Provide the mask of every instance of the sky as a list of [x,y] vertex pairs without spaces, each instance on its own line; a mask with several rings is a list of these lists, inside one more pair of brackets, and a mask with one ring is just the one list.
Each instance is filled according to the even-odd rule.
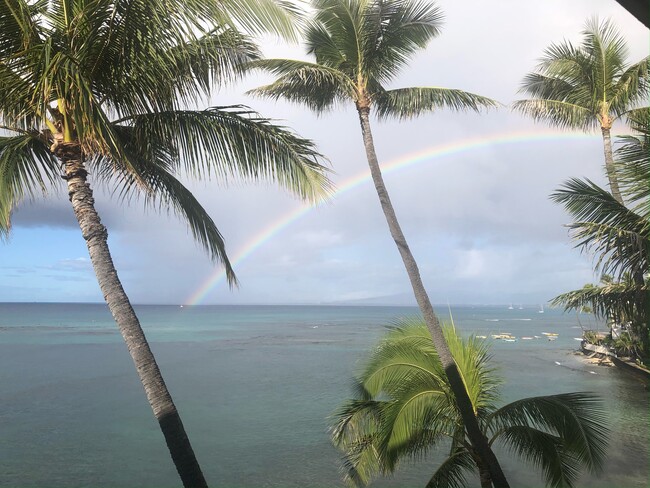
[[[613,0],[550,0],[543,2],[500,0],[495,2],[439,0],[445,19],[441,35],[414,59],[390,87],[439,86],[461,89],[498,99],[505,107],[481,114],[438,111],[407,122],[371,120],[379,160],[387,169],[387,187],[433,303],[470,304],[523,304],[537,306],[559,294],[597,280],[592,268],[593,258],[575,249],[564,226],[571,220],[561,207],[549,200],[549,195],[570,177],[585,177],[605,186],[601,135],[561,131],[512,113],[506,106],[523,95],[517,93],[523,76],[533,70],[548,45],[566,40],[577,41],[588,17],[611,18],[628,41],[631,63],[650,53],[649,31]],[[105,188],[95,186],[96,206],[109,232],[109,245],[121,280],[133,303],[172,304],[414,304],[406,275],[369,179],[358,120],[352,105],[318,117],[301,106],[252,98],[244,92],[272,80],[257,74],[215,94],[204,106],[243,103],[314,141],[329,161],[338,190],[330,200],[311,209],[272,183],[185,181],[217,224],[224,237],[241,286],[231,291],[220,276],[221,270],[194,241],[186,225],[174,216],[134,201],[129,206],[112,198]],[[65,191],[61,188],[46,197],[23,203],[13,214],[11,238],[0,244],[0,302],[102,302],[102,296]],[[264,38],[266,56],[307,59],[300,46]],[[613,133],[626,133],[625,127],[615,127]]]

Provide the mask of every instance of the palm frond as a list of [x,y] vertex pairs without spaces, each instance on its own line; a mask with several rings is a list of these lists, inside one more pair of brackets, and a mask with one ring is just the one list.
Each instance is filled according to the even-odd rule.
[[397,76],[401,68],[405,66],[416,52],[425,48],[430,40],[439,35],[443,17],[440,8],[430,2],[411,0],[385,0],[383,1],[370,1],[365,4],[358,30],[361,58],[359,69],[365,78],[374,79],[381,83],[389,81]]
[[[618,323],[626,322],[622,317],[635,317],[639,316],[637,309],[640,289],[636,283],[623,281],[605,283],[598,286],[591,284],[586,285],[582,288],[561,294],[556,297],[550,302],[552,306],[563,307],[565,311],[572,310],[580,311],[586,306],[598,317],[609,319],[613,319]],[[650,290],[646,284],[646,293]]]
[[271,34],[278,35],[287,40],[294,42],[298,40],[298,32],[303,23],[304,10],[295,2],[284,0],[225,0],[218,3],[234,20],[236,24],[240,25],[248,32],[255,35],[264,34]]
[[575,128],[585,130],[589,130],[598,127],[598,122],[589,109],[573,103],[556,100],[536,99],[514,101],[512,105],[515,110],[532,118],[537,121],[547,121],[561,128]]
[[485,108],[493,108],[498,106],[498,102],[486,97],[467,92],[461,90],[436,87],[413,87],[385,91],[377,93],[373,99],[374,106],[378,117],[382,118],[395,117],[402,119],[411,118],[438,109],[445,108],[459,111],[464,110],[480,111]]
[[122,58],[115,61],[120,64],[120,71],[116,74],[114,68],[98,63],[96,67],[99,71],[95,77],[95,87],[104,97],[109,107],[122,117],[155,111],[163,111],[194,103],[199,96],[207,94],[212,88],[235,80],[241,76],[244,65],[260,56],[257,46],[246,36],[233,29],[220,28],[197,38],[191,38],[164,51],[143,55],[142,59],[130,60],[126,72],[122,66],[126,62]]
[[650,178],[647,177],[650,173],[650,109],[633,111],[629,116],[632,127],[640,135],[623,137],[618,140],[618,147],[615,152],[617,167],[617,174],[627,201],[634,206],[633,210],[647,220],[650,220]]
[[650,79],[649,77],[650,55],[640,61],[628,67],[620,76],[612,88],[612,94],[610,102],[610,106],[618,117],[629,112],[629,107],[637,105],[639,103],[647,103],[650,92]]
[[4,60],[15,53],[26,50],[35,43],[38,43],[41,31],[35,19],[44,6],[44,1],[30,2],[23,0],[4,0],[0,7],[0,60]]
[[132,127],[119,127],[117,131],[130,163],[125,166],[120,160],[106,161],[100,157],[88,162],[89,166],[104,182],[124,199],[134,196],[142,196],[147,204],[156,206],[160,209],[171,209],[186,222],[196,240],[208,253],[213,260],[223,265],[229,285],[233,286],[237,284],[237,279],[226,252],[225,242],[214,221],[191,193],[173,174],[175,159],[161,146],[141,145],[134,135]]
[[45,193],[49,186],[60,180],[57,163],[49,151],[46,143],[40,138],[38,133],[31,132],[8,137],[0,137],[0,237],[5,237],[10,229],[10,219],[12,211],[18,203],[26,197],[34,197],[37,192]]
[[[526,435],[521,441],[517,440],[507,433],[513,426],[540,429],[555,438],[550,444],[543,444],[545,452],[551,449],[552,445],[561,445],[566,454],[593,472],[601,471],[605,458],[607,441],[609,434],[607,415],[600,398],[591,393],[578,392],[527,398],[513,402],[497,410],[490,415],[488,424],[496,439],[504,435],[509,442],[515,442],[515,448],[521,452],[526,451],[528,447],[522,445],[525,449],[518,448],[516,442],[529,442],[534,443],[535,439],[526,436],[537,436],[541,435],[528,430],[515,431]],[[538,458],[537,463],[545,461]]]
[[340,71],[356,80],[359,74],[359,67],[363,62],[363,54],[360,37],[360,33],[364,7],[370,3],[350,0],[313,0],[312,5],[315,11],[313,21],[309,26],[305,35],[306,41],[307,53],[315,55],[317,63]]
[[163,144],[178,161],[183,162],[188,173],[198,176],[216,175],[225,180],[234,177],[241,177],[245,179],[274,181],[308,201],[317,201],[325,197],[330,190],[331,185],[326,175],[327,169],[319,163],[324,159],[315,149],[312,142],[299,137],[284,127],[277,126],[242,106],[216,107],[202,111],[180,111],[146,114],[123,119],[120,123],[132,125],[134,138],[141,144]]
[[377,447],[381,459],[387,470],[392,472],[397,466],[400,460],[406,456],[423,458],[436,444],[442,437],[454,431],[459,421],[454,402],[447,392],[435,387],[431,389],[416,380],[407,379],[400,392],[392,396],[392,400],[382,403],[382,420],[377,430]]
[[339,103],[354,100],[356,96],[356,92],[353,82],[343,73],[335,69],[308,62],[278,59],[260,60],[249,64],[250,68],[263,69],[280,77],[272,84],[251,90],[249,94],[270,98],[275,100],[284,99],[294,103],[304,104],[314,111],[319,112],[331,109]]
[[528,426],[514,425],[505,428],[499,432],[498,440],[504,443],[510,451],[537,467],[541,469],[547,486],[555,488],[565,487],[572,488],[580,472],[580,466],[578,460],[572,453],[564,450],[562,440],[557,436]]
[[577,221],[568,225],[577,246],[593,253],[597,258],[596,267],[605,273],[621,275],[626,272],[633,273],[650,269],[650,225],[646,219],[616,201],[612,195],[588,180],[571,179],[560,189],[550,196],[553,200],[564,205],[567,210]]
[[459,449],[451,454],[438,468],[427,484],[425,488],[436,488],[440,487],[449,488],[463,488],[467,486],[466,472],[474,471],[476,467],[470,453],[464,449]]
[[377,448],[377,428],[381,421],[382,410],[381,408],[382,402],[369,399],[355,399],[347,402],[332,416],[333,424],[331,430],[333,443],[344,452],[342,467],[345,481],[356,486],[366,486],[374,476],[384,472]]

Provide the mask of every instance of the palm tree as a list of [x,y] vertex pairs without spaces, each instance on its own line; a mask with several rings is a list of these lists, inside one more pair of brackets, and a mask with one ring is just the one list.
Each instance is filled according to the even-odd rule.
[[632,121],[632,126],[640,135],[622,138],[622,145],[616,150],[617,162],[616,170],[620,180],[622,192],[626,197],[631,208],[624,206],[605,190],[588,180],[571,179],[551,196],[554,201],[563,204],[576,221],[568,226],[577,246],[595,256],[596,269],[614,278],[598,287],[589,287],[559,295],[553,302],[568,309],[575,309],[585,304],[591,306],[598,315],[620,319],[626,318],[631,321],[633,335],[640,339],[644,356],[650,355],[650,180],[650,151],[650,112],[639,112]]
[[556,126],[586,130],[600,127],[603,139],[606,171],[611,191],[618,202],[623,203],[614,166],[610,131],[614,122],[624,117],[628,117],[639,111],[638,104],[647,104],[650,88],[648,73],[650,57],[645,58],[632,65],[626,64],[627,50],[625,41],[611,22],[592,19],[587,22],[583,33],[584,39],[578,47],[567,41],[549,46],[536,71],[525,76],[522,86],[522,91],[532,96],[532,99],[515,101],[513,108],[538,120],[546,120]]
[[369,120],[370,112],[374,108],[379,118],[396,117],[403,120],[443,107],[458,110],[475,110],[496,106],[496,102],[488,98],[459,90],[436,87],[385,88],[385,84],[395,78],[412,56],[440,32],[442,13],[433,3],[415,0],[313,0],[314,18],[306,31],[307,53],[315,56],[315,62],[278,59],[256,61],[251,65],[277,75],[278,79],[272,84],[253,90],[253,94],[305,104],[320,114],[342,102],[353,102],[357,110],[368,163],[374,184],[391,234],[402,258],[417,301],[449,377],[473,445],[489,466],[497,486],[508,486],[500,466],[480,430],[462,382],[421,279],[418,267],[399,224],[380,170]]
[[[482,488],[493,486],[489,471],[468,440],[439,356],[421,319],[409,319],[398,322],[371,353],[356,382],[355,397],[343,405],[335,415],[332,436],[336,445],[344,451],[344,472],[347,481],[357,486],[366,486],[374,476],[393,473],[404,459],[422,460],[434,448],[447,441],[449,455],[434,472],[426,487],[454,488],[467,486],[465,474],[478,471]],[[582,466],[597,473],[603,465],[607,437],[606,414],[598,398],[588,393],[570,393],[521,399],[501,407],[497,407],[499,381],[490,365],[486,341],[472,337],[463,341],[453,327],[446,327],[443,332],[464,379],[467,393],[478,416],[481,428],[489,437],[490,445],[502,445],[525,461],[540,469],[548,486],[573,487]]]
[[214,260],[224,265],[231,285],[237,282],[225,252],[223,239],[211,217],[176,176],[270,179],[310,201],[321,197],[329,184],[313,143],[267,121],[243,106],[215,107],[203,111],[182,108],[206,96],[213,85],[233,80],[241,64],[258,58],[257,47],[235,27],[235,21],[254,30],[269,29],[291,35],[292,21],[281,6],[285,3],[262,0],[256,2],[188,0],[180,4],[147,0],[6,0],[0,4],[0,131],[0,237],[9,233],[11,212],[19,202],[64,181],[105,300],[123,336],[184,486],[207,486],[173,402],[137,318],[115,270],[107,243],[107,232],[95,209],[89,176],[106,183],[125,199],[135,194],[163,208],[169,208],[186,220],[195,238]]

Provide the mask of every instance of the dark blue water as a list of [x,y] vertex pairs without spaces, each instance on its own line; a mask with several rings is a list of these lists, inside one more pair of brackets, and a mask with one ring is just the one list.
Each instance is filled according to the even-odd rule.
[[[199,306],[195,307],[141,306],[136,308],[211,486],[244,487],[314,487],[341,486],[338,453],[329,443],[327,418],[349,394],[348,385],[358,362],[395,318],[416,314],[413,308],[387,307]],[[0,304],[0,486],[33,487],[171,487],[180,484],[125,347],[104,305]],[[576,317],[549,310],[542,314],[533,306],[510,310],[505,307],[451,307],[455,326],[463,332],[481,335],[506,331],[518,337],[558,333],[558,340],[534,339],[514,342],[492,341],[493,359],[505,381],[502,392],[504,402],[531,395],[590,390],[602,394],[610,412],[612,435],[606,472],[600,476],[583,476],[578,486],[601,487],[648,487],[648,394],[641,383],[613,368],[591,366],[574,353],[581,332]],[[377,482],[377,486],[424,486],[439,459],[435,454],[429,460],[404,468],[394,479]],[[513,486],[534,487],[543,485],[534,471],[500,452]],[[443,318],[450,317],[446,306],[438,310]]]

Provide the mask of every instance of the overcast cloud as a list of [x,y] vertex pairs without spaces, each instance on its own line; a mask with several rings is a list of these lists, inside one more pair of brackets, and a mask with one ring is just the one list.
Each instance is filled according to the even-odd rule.
[[[385,179],[405,232],[418,261],[433,303],[539,303],[594,279],[590,258],[574,250],[563,225],[570,220],[563,210],[549,200],[548,195],[569,177],[587,177],[605,185],[601,140],[595,134],[591,137],[562,138],[495,145],[428,160],[389,174]],[[373,188],[368,182],[310,211],[277,234],[235,267],[242,287],[231,292],[223,283],[213,289],[201,303],[412,303],[408,282],[398,254],[390,238]],[[542,2],[503,0],[495,2],[446,0],[438,2],[447,19],[441,36],[406,69],[393,86],[433,85],[459,88],[494,98],[507,105],[516,99],[520,79],[535,66],[547,45],[567,39],[577,41],[588,16],[611,17],[629,42],[631,62],[648,55],[648,31],[613,0],[557,0]],[[26,203],[14,214],[12,237],[0,250],[0,301],[102,301],[101,296],[64,190],[46,200]],[[174,217],[144,208],[141,202],[125,206],[97,190],[97,207],[109,230],[111,251],[127,291],[135,303],[185,303],[219,269],[193,241],[185,225]],[[244,103],[313,140],[332,163],[334,182],[341,183],[365,170],[366,164],[356,113],[350,106],[318,118],[301,107],[248,98],[244,91],[270,81],[259,75],[217,94],[210,104]],[[517,131],[549,131],[547,125],[535,124],[504,108],[484,115],[438,112],[409,122],[372,122],[379,159],[385,163],[403,155],[470,138],[504,135]],[[187,182],[225,235],[230,256],[236,256],[260,231],[295,209],[301,202],[271,185],[237,183],[228,188],[215,182]],[[268,56],[304,57],[299,47],[264,41]]]

